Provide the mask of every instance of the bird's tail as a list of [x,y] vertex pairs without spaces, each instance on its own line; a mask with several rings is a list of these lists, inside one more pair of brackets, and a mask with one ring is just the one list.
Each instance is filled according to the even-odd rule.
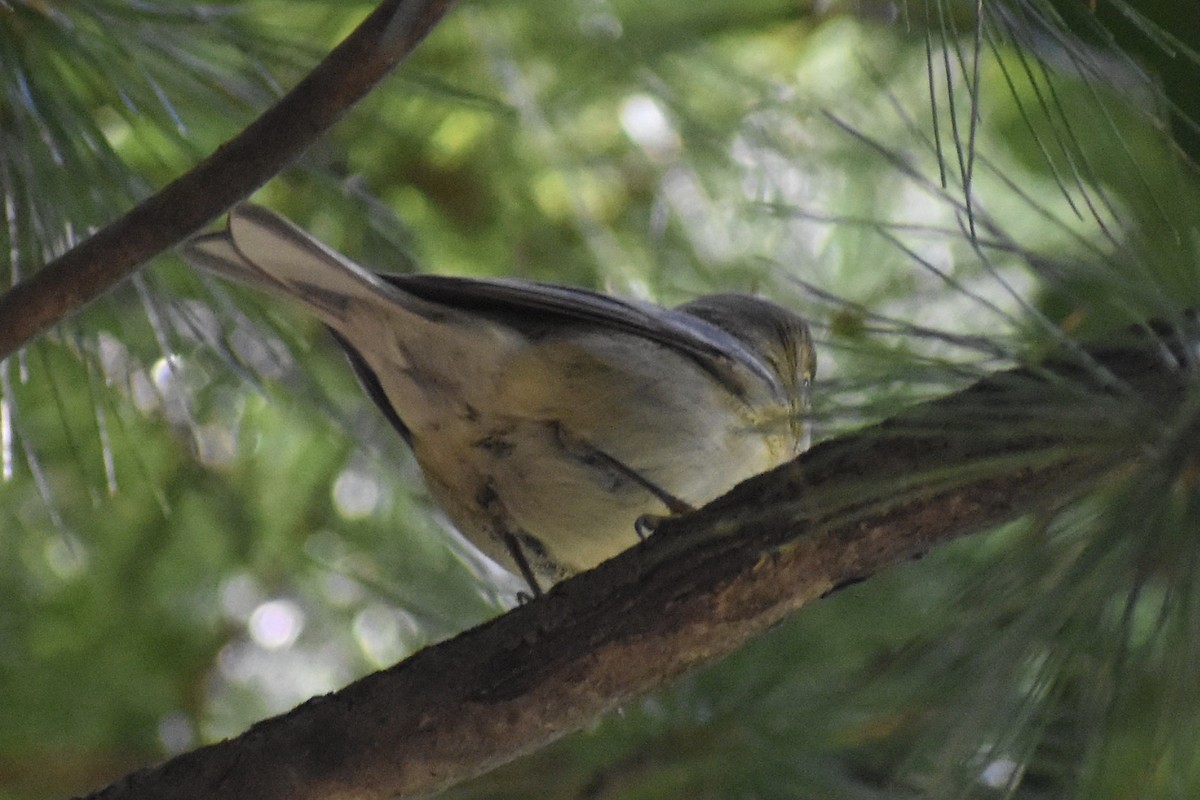
[[194,266],[263,291],[302,302],[333,328],[345,332],[352,307],[383,301],[423,316],[422,301],[381,280],[368,270],[332,250],[283,218],[264,208],[243,203],[230,211],[227,228],[191,239],[180,248],[181,255]]

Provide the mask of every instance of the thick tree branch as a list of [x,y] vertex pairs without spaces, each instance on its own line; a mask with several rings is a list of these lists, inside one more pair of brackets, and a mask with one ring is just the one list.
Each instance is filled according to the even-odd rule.
[[[1157,433],[1144,428],[1106,431],[1104,437],[1077,435],[1096,426],[1089,414],[1112,387],[1079,389],[1094,373],[1063,367],[1003,373],[862,432],[825,441],[791,464],[746,482],[703,510],[667,521],[647,543],[563,584],[536,601],[328,696],[316,698],[282,716],[257,724],[242,736],[177,757],[162,766],[132,774],[95,796],[115,798],[378,798],[422,794],[472,776],[579,728],[608,709],[662,685],[692,667],[722,657],[815,598],[945,542],[1037,510],[1063,505],[1140,457],[1136,443]],[[1109,352],[1101,361],[1122,390],[1151,403],[1164,421],[1180,406],[1186,378],[1149,349]],[[1056,411],[1083,423],[1065,428],[1020,424],[1056,418]]]
[[157,254],[177,244],[288,166],[415,48],[452,6],[452,0],[385,0],[296,87],[248,127],[183,176],[45,266],[0,297],[0,361],[44,331],[92,301]]

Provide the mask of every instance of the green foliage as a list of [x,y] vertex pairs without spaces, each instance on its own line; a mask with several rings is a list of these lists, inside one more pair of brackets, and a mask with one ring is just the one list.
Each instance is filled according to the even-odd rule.
[[[1169,9],[1081,3],[989,4],[977,38],[973,4],[902,7],[897,21],[865,3],[857,16],[781,3],[580,3],[463,4],[405,65],[300,162],[257,196],[351,256],[382,269],[528,276],[676,302],[712,289],[763,291],[806,311],[821,331],[817,434],[829,437],[991,372],[1155,319],[1179,330],[1200,296],[1194,139],[1195,31],[1166,26]],[[320,327],[290,310],[192,273],[168,255],[0,368],[0,798],[22,800],[90,789],[161,755],[227,735],[499,612],[517,589],[460,543],[425,497],[412,458],[364,399]],[[1077,446],[1141,435],[1147,456],[1102,495],[949,547],[826,599],[735,656],[446,797],[1186,797],[1200,795],[1198,705],[1196,387],[1174,417],[1146,398],[1102,391],[1084,363],[1076,418],[1041,418],[1035,397],[1022,420],[995,420],[988,436],[1055,429]],[[0,3],[0,181],[7,223],[0,227],[0,275],[18,279],[218,146],[333,45],[368,8],[337,3],[21,2]]]

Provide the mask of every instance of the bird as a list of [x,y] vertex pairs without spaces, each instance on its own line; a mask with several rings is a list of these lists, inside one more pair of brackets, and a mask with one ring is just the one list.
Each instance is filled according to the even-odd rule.
[[811,442],[810,410],[816,355],[809,324],[794,312],[759,296],[731,293],[702,296],[673,308],[573,287],[513,278],[471,278],[418,273],[376,273],[350,260],[268,208],[246,203],[233,207],[223,228],[185,241],[179,252],[193,266],[299,304],[322,321],[345,352],[362,387],[414,453],[430,494],[464,536],[491,559],[525,580],[532,593],[592,567],[637,544],[661,519],[700,507],[744,480],[795,457]]

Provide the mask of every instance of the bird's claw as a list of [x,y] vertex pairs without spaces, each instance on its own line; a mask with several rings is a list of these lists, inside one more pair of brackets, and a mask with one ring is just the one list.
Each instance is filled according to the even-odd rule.
[[663,520],[667,518],[666,516],[653,514],[643,514],[637,518],[634,525],[635,531],[642,542],[648,539],[656,530]]

